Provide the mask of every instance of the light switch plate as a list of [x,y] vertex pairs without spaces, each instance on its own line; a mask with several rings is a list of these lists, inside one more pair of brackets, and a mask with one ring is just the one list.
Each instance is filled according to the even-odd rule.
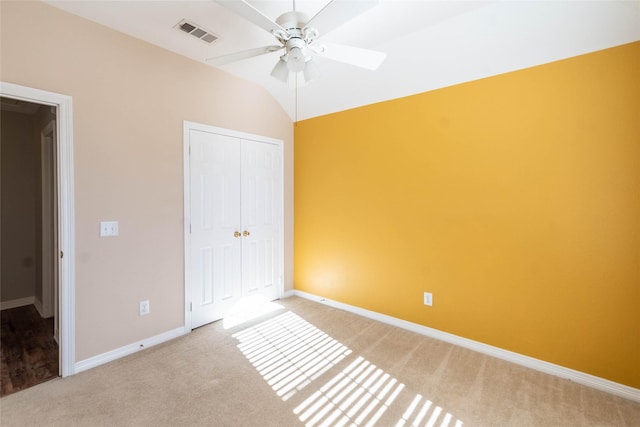
[[103,237],[109,237],[118,236],[119,232],[118,225],[118,221],[103,221],[101,222],[100,223],[100,236]]

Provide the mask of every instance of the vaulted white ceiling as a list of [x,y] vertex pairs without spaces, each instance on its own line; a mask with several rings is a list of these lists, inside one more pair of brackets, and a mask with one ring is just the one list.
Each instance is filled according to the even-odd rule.
[[[323,40],[386,52],[388,58],[376,72],[328,60],[318,59],[321,76],[307,85],[295,89],[271,77],[270,73],[280,54],[276,52],[222,66],[223,70],[259,84],[271,93],[294,120],[300,120],[390,99],[401,97],[533,66],[640,40],[640,1],[478,1],[382,0],[380,4],[326,35]],[[236,15],[212,0],[134,0],[108,1],[96,0],[70,1],[48,0],[49,4],[200,62],[206,63],[205,59],[242,50],[274,44],[273,36]],[[184,18],[216,34],[220,38],[211,45],[174,28]],[[293,6],[291,1],[250,1],[251,4],[274,20]],[[329,1],[296,0],[296,9],[312,16]]]

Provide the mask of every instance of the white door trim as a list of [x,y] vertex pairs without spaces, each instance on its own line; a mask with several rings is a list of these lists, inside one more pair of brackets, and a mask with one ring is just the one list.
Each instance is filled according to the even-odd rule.
[[59,260],[60,354],[60,374],[64,377],[74,374],[75,356],[75,263],[74,200],[73,148],[72,105],[72,97],[42,90],[31,88],[10,83],[0,82],[0,96],[57,107],[57,163],[58,177],[57,181],[58,193],[58,248],[63,255]]
[[[183,177],[184,191],[184,243],[185,305],[185,315],[184,332],[188,333],[192,331],[191,304],[192,287],[189,266],[191,265],[190,250],[191,240],[190,235],[191,213],[190,178],[191,171],[189,147],[190,139],[190,131],[195,130],[218,134],[243,139],[274,144],[278,146],[280,159],[283,160],[283,153],[284,141],[264,136],[227,129],[188,121],[183,121],[183,169],[184,173]],[[284,273],[284,223],[282,223],[280,235],[280,271]],[[283,192],[282,203],[279,207],[280,218],[284,219],[284,168],[281,168],[281,175],[277,181]],[[278,296],[282,297],[284,290],[284,276],[279,282]]]
[[[55,255],[56,251],[55,244],[56,238],[55,233],[56,215],[54,211],[55,207],[56,187],[55,183],[50,188],[51,176],[55,177],[55,170],[52,170],[55,157],[53,151],[56,147],[55,134],[56,129],[55,120],[51,120],[42,130],[40,136],[41,142],[40,146],[41,158],[41,205],[42,243],[41,247],[42,265],[42,316],[46,318],[57,315],[54,302],[55,274]],[[56,324],[54,330],[54,336],[58,339]]]

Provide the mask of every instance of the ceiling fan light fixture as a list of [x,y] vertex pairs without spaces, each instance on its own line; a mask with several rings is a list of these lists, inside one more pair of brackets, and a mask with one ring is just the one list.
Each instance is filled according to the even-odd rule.
[[287,61],[287,63],[291,72],[300,72],[304,70],[306,62],[309,58],[305,53],[302,48],[294,47],[289,50]]
[[305,82],[307,83],[317,78],[320,74],[318,68],[313,60],[309,59],[305,64],[303,74]]
[[288,80],[289,72],[289,68],[285,59],[285,55],[283,55],[276,64],[271,72],[271,76],[279,80],[285,84]]

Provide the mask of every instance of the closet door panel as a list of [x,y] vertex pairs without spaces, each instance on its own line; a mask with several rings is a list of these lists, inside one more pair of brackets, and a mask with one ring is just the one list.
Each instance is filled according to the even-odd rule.
[[191,203],[191,264],[190,268],[192,283],[192,328],[222,318],[226,310],[242,296],[242,244],[240,234],[240,172],[241,150],[239,142],[236,138],[205,132],[192,130],[190,135]]
[[278,145],[244,140],[242,146],[242,203],[243,247],[243,291],[248,294],[259,293],[273,299],[278,297],[279,281],[281,280],[280,237],[282,227],[280,211],[282,202],[282,196],[280,188],[281,166]]

